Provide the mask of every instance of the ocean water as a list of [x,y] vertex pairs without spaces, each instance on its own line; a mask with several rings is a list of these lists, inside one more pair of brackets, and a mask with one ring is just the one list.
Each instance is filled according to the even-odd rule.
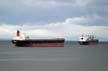
[[44,47],[36,48],[22,48],[16,47],[10,42],[12,41],[0,41],[0,71],[108,71],[108,42],[101,42],[97,45],[80,45],[76,42],[70,42],[72,41],[65,42],[65,46],[63,47],[54,47],[52,48],[48,47],[42,48]]

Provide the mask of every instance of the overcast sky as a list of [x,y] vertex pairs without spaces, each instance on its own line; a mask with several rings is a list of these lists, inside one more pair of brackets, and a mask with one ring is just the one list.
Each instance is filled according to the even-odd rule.
[[59,37],[63,37],[67,40],[79,40],[79,36],[83,34],[88,35],[94,35],[101,40],[108,40],[108,4],[108,0],[0,0],[0,39],[12,39],[15,35],[16,30],[19,29],[23,32],[30,36],[32,38],[47,38],[52,37],[50,38]]

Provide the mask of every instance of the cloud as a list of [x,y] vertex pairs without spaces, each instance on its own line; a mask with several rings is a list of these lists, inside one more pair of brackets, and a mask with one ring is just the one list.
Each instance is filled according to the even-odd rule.
[[13,7],[17,8],[19,6],[20,7],[24,7],[22,6],[27,7],[25,6],[30,7],[28,6],[35,7],[37,6],[42,7],[40,6],[45,7],[52,7],[56,6],[54,7],[63,6],[75,6],[84,7],[88,7],[89,5],[89,7],[93,6],[91,7],[95,6],[96,8],[96,6],[100,7],[105,6],[103,7],[108,6],[108,1],[106,0],[8,0],[10,1],[6,0],[0,0],[0,6],[3,7]]
[[[27,7],[25,6],[30,7],[37,7],[35,6],[44,7],[49,7],[47,8],[51,7],[50,8],[54,7],[65,6],[85,6],[89,4],[89,3],[92,4],[97,2],[99,1],[87,0],[9,0],[11,1],[5,0],[0,0],[0,6],[2,7],[6,7],[10,8],[10,7],[14,8],[13,7],[17,8],[18,7],[24,7],[22,6]],[[100,0],[100,1],[101,1],[102,0]]]
[[88,22],[89,20],[89,19],[82,17],[78,17],[74,18],[68,18],[62,22],[56,22],[42,25],[41,23],[40,25],[38,24],[39,25],[35,24],[34,25],[31,23],[29,24],[17,25],[1,24],[0,26],[0,30],[2,38],[7,38],[3,36],[7,36],[8,38],[8,35],[10,39],[11,38],[15,35],[16,30],[19,29],[23,32],[30,36],[32,38],[51,38],[64,37],[64,38],[73,40],[73,39],[77,40],[79,36],[83,34],[87,35],[91,35],[92,34],[98,36],[96,37],[100,37],[107,38],[108,40],[107,36],[108,34],[107,29],[108,31],[108,26],[91,26],[81,25],[82,21],[84,24],[84,22]]
[[90,4],[89,2],[89,5],[96,6],[103,6],[107,5],[108,7],[108,1],[106,0],[89,0]]
[[107,6],[108,1],[106,0],[8,0],[10,1],[6,0],[0,0],[0,22],[4,22],[14,24],[20,24],[29,22],[32,23],[40,23],[40,22],[44,23],[53,22],[62,21],[70,17],[78,17],[80,16],[85,17],[94,18],[94,16],[97,16],[102,18],[99,20],[95,19],[91,19],[94,21],[91,23],[87,23],[90,25],[108,25],[107,23],[108,15],[108,10],[107,8],[108,4]]
[[89,0],[89,1],[85,8],[86,8],[86,9],[91,15],[95,15],[106,16],[107,18],[108,14],[108,10],[107,9],[108,5],[108,1],[106,0]]
[[0,22],[6,22],[4,23],[0,23],[0,35],[4,38],[11,38],[16,31],[17,29],[21,29],[21,30],[29,35],[33,35],[30,37],[63,37],[68,38],[68,37],[73,39],[75,37],[79,37],[79,35],[84,34],[94,34],[100,37],[104,37],[104,35],[107,39],[108,32],[107,34],[108,26],[108,20],[107,22],[108,16],[108,11],[107,7],[108,5],[108,1],[106,0],[8,0],[0,0]]
[[[63,0],[65,1],[59,0],[9,0],[11,1],[5,0],[0,0],[0,7],[5,7],[9,8],[13,7],[11,8],[25,7],[31,7],[29,8],[34,7],[32,8],[37,7],[46,7],[47,8],[52,7],[56,7],[60,6],[69,5],[73,3],[75,1],[73,0],[74,1],[66,0],[68,1]],[[72,3],[69,3],[70,2]]]

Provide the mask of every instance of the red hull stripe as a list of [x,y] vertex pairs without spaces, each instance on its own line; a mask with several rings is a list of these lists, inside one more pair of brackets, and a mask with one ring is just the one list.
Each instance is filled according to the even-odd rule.
[[46,44],[42,43],[44,44],[31,44],[27,47],[63,47],[64,45],[64,43],[52,43]]

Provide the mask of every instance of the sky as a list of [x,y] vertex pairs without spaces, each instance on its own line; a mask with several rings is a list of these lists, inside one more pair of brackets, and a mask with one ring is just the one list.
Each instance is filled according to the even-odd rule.
[[80,36],[83,34],[84,35],[94,35],[101,41],[108,41],[108,8],[108,0],[0,0],[0,39],[13,39],[17,30],[19,29],[21,32],[25,33],[31,37],[29,38],[64,38],[67,40],[73,40],[78,41]]

